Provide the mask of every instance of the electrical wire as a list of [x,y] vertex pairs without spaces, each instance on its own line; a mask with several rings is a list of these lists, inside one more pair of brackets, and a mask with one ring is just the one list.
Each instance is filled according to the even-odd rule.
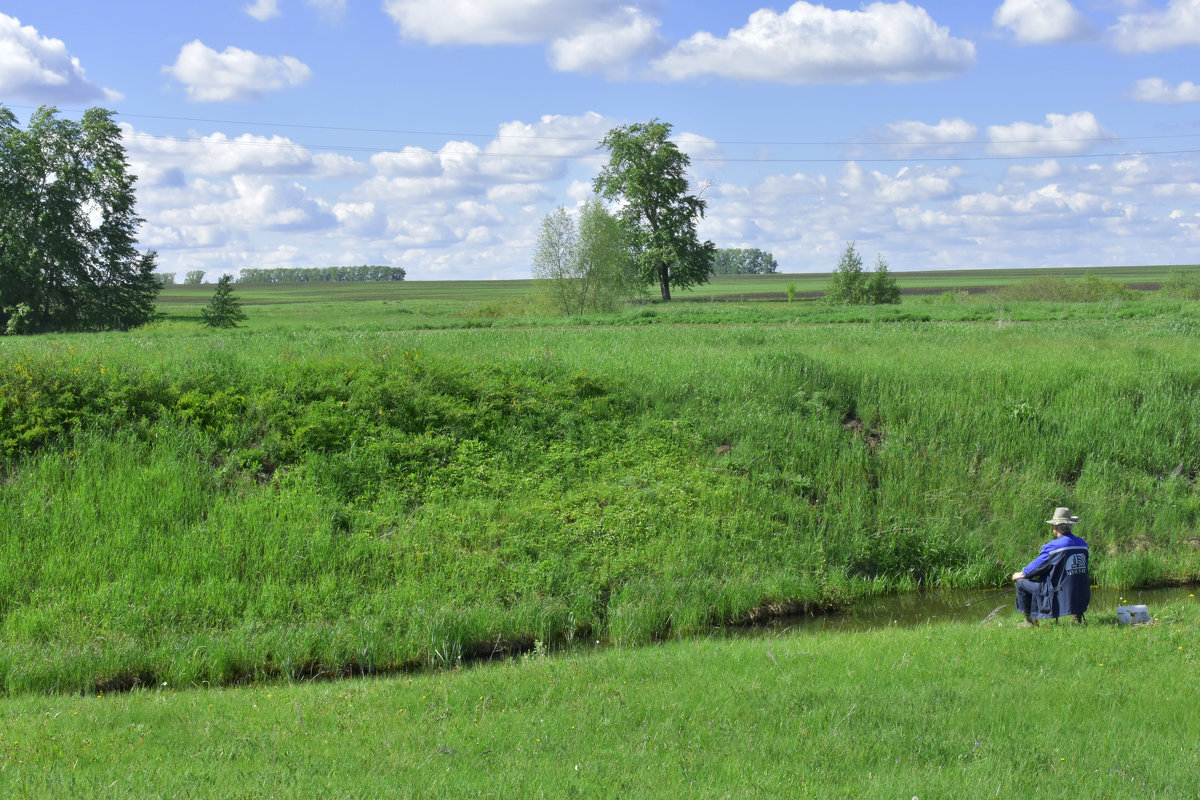
[[[416,136],[443,136],[467,138],[592,142],[598,144],[600,140],[594,137],[576,136],[558,136],[405,129],[371,128],[322,125],[298,123],[142,114],[116,111],[114,116],[127,118],[267,127]],[[770,146],[840,146],[939,147],[961,145],[1057,144],[1200,138],[1200,132],[1187,134],[1173,134],[1009,140],[1002,142],[975,139],[940,142],[923,142],[880,140],[825,141],[821,140],[708,140],[716,144]],[[8,107],[33,110],[38,107],[12,104]],[[82,113],[83,109],[59,109],[67,113]]]

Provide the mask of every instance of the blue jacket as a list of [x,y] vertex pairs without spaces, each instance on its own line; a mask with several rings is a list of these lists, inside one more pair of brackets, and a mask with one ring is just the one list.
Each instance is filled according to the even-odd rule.
[[1035,610],[1031,616],[1043,618],[1054,618],[1085,613],[1090,601],[1089,553],[1086,541],[1074,535],[1061,535],[1044,545],[1039,555],[1024,568],[1025,577],[1039,582],[1042,589],[1034,598]]

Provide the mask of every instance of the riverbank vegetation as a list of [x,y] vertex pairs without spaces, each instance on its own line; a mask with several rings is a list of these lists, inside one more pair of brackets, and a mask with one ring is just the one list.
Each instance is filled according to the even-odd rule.
[[1200,354],[1194,345],[1200,318],[1186,301],[991,304],[909,300],[897,306],[847,309],[804,303],[688,303],[574,318],[482,317],[461,301],[257,304],[246,287],[247,328],[207,332],[183,305],[156,328],[131,333],[8,339],[0,369],[0,531],[1,686],[7,691],[96,692],[156,683],[208,685],[456,664],[459,658],[594,637],[624,644],[687,634],[780,611],[837,604],[855,596],[929,586],[997,587],[1041,542],[1047,510],[1062,504],[1080,510],[1099,582],[1130,586],[1191,580],[1200,575]]

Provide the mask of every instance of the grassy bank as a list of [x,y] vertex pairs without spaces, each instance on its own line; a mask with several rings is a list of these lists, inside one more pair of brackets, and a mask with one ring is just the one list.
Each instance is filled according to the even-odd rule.
[[[460,656],[595,636],[626,644],[691,633],[780,607],[837,603],[857,595],[921,585],[991,586],[1026,561],[1045,533],[1045,514],[1058,504],[1080,509],[1099,581],[1120,586],[1186,580],[1200,576],[1200,363],[1195,323],[1176,302],[1131,318],[926,322],[886,318],[821,326],[786,318],[788,306],[645,309],[577,325],[398,329],[372,319],[320,325],[304,314],[261,329],[198,333],[182,322],[149,332],[7,341],[0,371],[0,448],[8,465],[0,485],[0,685],[7,691],[93,692],[153,683],[208,684],[455,664]],[[1024,304],[1048,315],[1096,316],[1096,307]],[[943,306],[904,304],[899,314]]]
[[1200,726],[1192,700],[1200,687],[1195,666],[1200,652],[1200,613],[1190,604],[1160,610],[1154,627],[1117,628],[1111,615],[1094,615],[1090,625],[1016,629],[1011,611],[991,625],[942,625],[815,636],[799,634],[750,640],[699,640],[557,657],[532,656],[500,664],[398,678],[193,691],[162,687],[103,697],[16,697],[0,701],[0,784],[8,796],[34,799],[71,796],[203,797],[531,797],[535,796],[724,797],[994,798],[1027,794],[1032,786],[1092,798],[1188,798],[1200,777]]

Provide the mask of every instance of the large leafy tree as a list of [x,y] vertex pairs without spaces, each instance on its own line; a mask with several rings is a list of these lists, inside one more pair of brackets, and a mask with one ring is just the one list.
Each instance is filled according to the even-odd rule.
[[0,332],[31,332],[49,330],[123,329],[142,324],[154,317],[154,301],[162,284],[154,274],[155,253],[136,250],[136,229],[142,221],[135,213],[134,175],[129,172],[119,128],[112,120],[112,112],[97,108],[88,109],[78,122],[59,118],[54,107],[39,107],[22,131],[12,111],[0,105]]
[[628,241],[634,252],[642,283],[659,285],[662,300],[670,301],[672,288],[681,289],[706,282],[711,274],[715,248],[711,241],[699,242],[695,222],[705,214],[706,202],[697,195],[690,193],[686,172],[691,160],[669,138],[671,125],[655,119],[647,123],[637,123],[610,130],[599,146],[610,152],[610,160],[595,180],[595,191],[607,200],[619,202],[619,216],[626,230]]

